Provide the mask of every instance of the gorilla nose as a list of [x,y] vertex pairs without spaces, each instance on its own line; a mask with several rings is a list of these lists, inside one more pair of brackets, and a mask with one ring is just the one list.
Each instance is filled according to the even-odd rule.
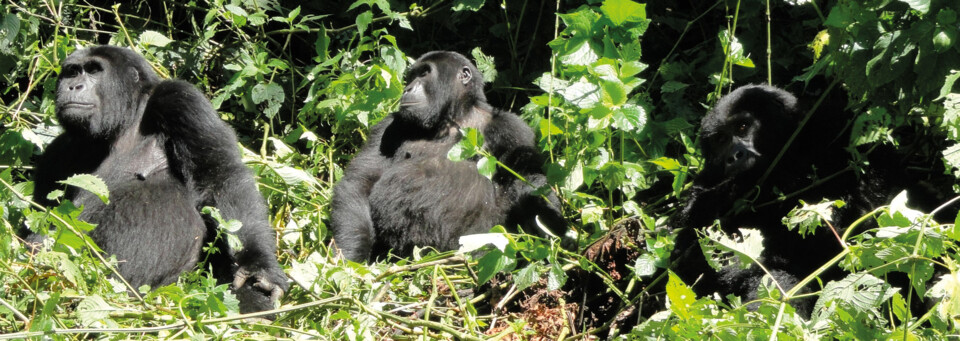
[[728,165],[731,165],[735,163],[740,159],[742,158],[744,154],[742,150],[738,150],[733,153],[731,153],[729,157],[725,160]]
[[81,84],[70,85],[68,89],[71,91],[79,91],[83,89],[84,87],[84,86],[81,82]]

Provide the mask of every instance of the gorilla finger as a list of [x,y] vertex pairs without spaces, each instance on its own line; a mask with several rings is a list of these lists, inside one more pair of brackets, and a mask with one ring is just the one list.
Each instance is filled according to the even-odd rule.
[[232,284],[234,288],[241,288],[251,276],[249,272],[247,270],[241,269],[235,273],[234,280]]

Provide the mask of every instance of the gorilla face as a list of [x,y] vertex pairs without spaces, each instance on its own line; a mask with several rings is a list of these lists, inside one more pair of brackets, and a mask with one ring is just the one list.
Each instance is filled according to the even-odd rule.
[[138,119],[140,102],[147,98],[148,86],[159,80],[144,59],[132,51],[112,46],[102,46],[80,50],[72,54],[64,61],[58,81],[56,100],[57,114],[58,119],[63,126],[77,135],[107,140]]
[[425,128],[435,128],[442,120],[449,119],[455,120],[473,106],[478,102],[486,100],[482,91],[483,79],[469,60],[459,54],[443,51],[429,53],[421,57],[409,69],[405,78],[407,85],[401,98],[400,109],[398,114],[401,118],[418,124]]
[[784,144],[795,126],[796,97],[782,90],[764,85],[750,85],[741,87],[721,99],[714,110],[703,119],[701,129],[703,154],[706,161],[704,172],[722,179],[745,178],[752,178],[765,170]]

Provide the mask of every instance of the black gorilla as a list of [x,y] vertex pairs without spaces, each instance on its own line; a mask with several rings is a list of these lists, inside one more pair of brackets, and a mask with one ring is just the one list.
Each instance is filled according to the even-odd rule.
[[[414,245],[426,245],[444,249],[457,248],[459,236],[487,231],[495,225],[502,224],[509,228],[520,225],[527,231],[537,231],[536,218],[557,233],[566,227],[555,196],[548,195],[549,201],[534,193],[536,188],[544,186],[547,181],[541,171],[543,160],[535,146],[533,131],[514,114],[495,109],[486,103],[482,76],[468,59],[455,52],[435,51],[421,56],[409,69],[399,111],[388,116],[372,128],[367,143],[349,164],[342,179],[334,188],[331,217],[334,238],[346,259],[359,261],[382,255],[389,249],[408,255]],[[505,165],[525,178],[529,185],[500,167],[491,181],[477,173],[476,160],[456,162],[447,159],[448,150],[462,138],[459,129],[469,127],[482,131],[485,138],[483,147]]]
[[[56,182],[79,173],[95,174],[107,184],[111,203],[105,204],[93,194],[73,187],[67,189],[65,198],[84,208],[80,218],[98,226],[88,234],[105,251],[117,257],[120,274],[133,286],[149,285],[153,288],[175,282],[180,273],[194,269],[204,244],[215,241],[220,251],[209,260],[215,276],[222,282],[234,284],[242,312],[269,310],[288,286],[275,254],[275,238],[268,222],[266,206],[249,171],[241,161],[234,132],[218,116],[202,93],[186,81],[160,80],[143,57],[128,49],[110,46],[99,46],[76,51],[65,59],[58,82],[56,101],[58,119],[65,131],[51,143],[36,167],[34,199],[48,206],[56,205],[47,199],[48,193],[60,187]],[[205,206],[218,207],[224,219],[237,219],[243,224],[237,235],[242,243],[241,250],[231,250],[223,238],[215,239],[217,223],[198,211]],[[36,242],[44,237],[32,233],[26,240]]]
[[[835,211],[830,220],[838,230],[874,208],[889,202],[901,184],[894,182],[898,177],[889,172],[896,167],[882,165],[892,161],[884,158],[870,158],[871,167],[858,177],[848,166],[850,157],[845,148],[849,137],[844,131],[844,121],[835,115],[843,110],[831,105],[822,108],[798,136],[759,188],[758,182],[797,127],[802,115],[795,97],[784,90],[766,85],[746,85],[738,88],[722,98],[701,122],[700,141],[705,164],[695,180],[686,204],[672,222],[673,226],[685,228],[677,236],[675,254],[681,263],[673,267],[682,278],[689,283],[699,280],[695,288],[700,295],[718,292],[754,299],[764,272],[756,266],[743,270],[728,266],[717,273],[709,267],[700,253],[695,230],[710,224],[717,218],[726,234],[735,234],[740,227],[759,229],[764,239],[764,249],[761,261],[784,288],[788,289],[839,253],[843,249],[837,236],[826,227],[804,237],[784,226],[781,220],[801,199],[809,203],[819,202],[822,198],[843,199],[847,205]],[[812,303],[810,299],[792,303],[801,313],[808,314]],[[746,197],[752,200],[752,207],[738,212],[735,203]],[[820,278],[831,279],[837,272],[829,272]],[[812,180],[809,174],[814,172],[820,177]],[[781,195],[793,195],[782,200]]]

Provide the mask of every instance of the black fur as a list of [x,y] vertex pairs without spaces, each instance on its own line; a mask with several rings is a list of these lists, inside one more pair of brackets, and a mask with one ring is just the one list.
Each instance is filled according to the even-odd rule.
[[[186,81],[160,80],[143,57],[128,49],[110,46],[99,46],[76,51],[64,61],[57,92],[57,116],[66,131],[51,143],[36,166],[34,199],[47,206],[57,205],[47,199],[47,194],[61,187],[57,182],[79,173],[95,174],[106,182],[110,196],[109,206],[91,193],[73,187],[67,188],[65,198],[84,208],[80,218],[98,225],[89,235],[105,251],[116,256],[119,261],[119,273],[133,286],[149,285],[154,288],[175,282],[180,273],[194,269],[201,255],[201,247],[216,237],[216,222],[200,213],[202,206],[218,207],[224,219],[238,219],[244,226],[236,233],[243,245],[243,250],[231,250],[222,237],[218,243],[220,252],[213,255],[209,265],[220,282],[238,284],[241,313],[273,309],[273,300],[289,286],[277,262],[274,236],[268,221],[265,203],[250,172],[241,161],[235,134],[218,116],[202,93]],[[41,234],[29,234],[27,241],[43,240]]]
[[[498,223],[510,228],[520,225],[528,232],[538,231],[536,217],[557,233],[566,227],[556,197],[550,193],[549,202],[532,192],[547,183],[541,169],[543,159],[537,150],[532,130],[514,114],[492,108],[486,103],[481,75],[468,59],[454,52],[436,51],[423,55],[409,68],[406,88],[401,103],[401,110],[385,118],[371,129],[367,143],[349,164],[341,181],[335,186],[332,204],[331,223],[336,243],[347,259],[358,261],[383,255],[390,249],[401,255],[409,254],[414,245],[451,249],[458,247],[458,236],[485,232]],[[491,181],[477,173],[476,160],[453,162],[447,158],[447,151],[461,139],[458,127],[479,129],[485,138],[483,147],[508,167],[524,177],[529,185],[499,167]]]
[[[848,166],[851,158],[845,149],[849,136],[844,132],[843,107],[825,104],[814,116],[756,192],[758,181],[796,128],[804,112],[793,95],[781,89],[765,85],[749,85],[738,88],[721,99],[716,106],[701,122],[700,141],[705,164],[695,180],[686,204],[673,221],[674,226],[684,227],[676,240],[675,257],[681,263],[673,267],[688,284],[698,280],[695,290],[702,295],[717,292],[737,295],[749,300],[755,299],[757,287],[764,272],[754,265],[751,269],[742,270],[729,267],[716,272],[708,266],[699,250],[695,230],[708,225],[718,218],[725,232],[732,235],[740,228],[752,228],[760,230],[764,239],[764,250],[760,259],[786,291],[843,250],[838,239],[826,226],[805,237],[789,229],[780,221],[793,208],[799,205],[798,199],[814,204],[824,198],[844,200],[848,205],[836,210],[831,220],[840,235],[843,228],[870,210],[888,202],[901,186],[891,180],[899,178],[887,172],[896,167],[883,167],[884,158],[871,159],[871,167],[858,177],[856,171],[848,170],[814,188],[806,188],[818,180],[841,171]],[[791,302],[802,314],[809,314],[813,301],[809,299]],[[739,199],[752,199],[747,208],[737,212],[734,203]],[[832,280],[837,273],[835,269],[820,278]],[[777,192],[796,196],[779,201]]]

